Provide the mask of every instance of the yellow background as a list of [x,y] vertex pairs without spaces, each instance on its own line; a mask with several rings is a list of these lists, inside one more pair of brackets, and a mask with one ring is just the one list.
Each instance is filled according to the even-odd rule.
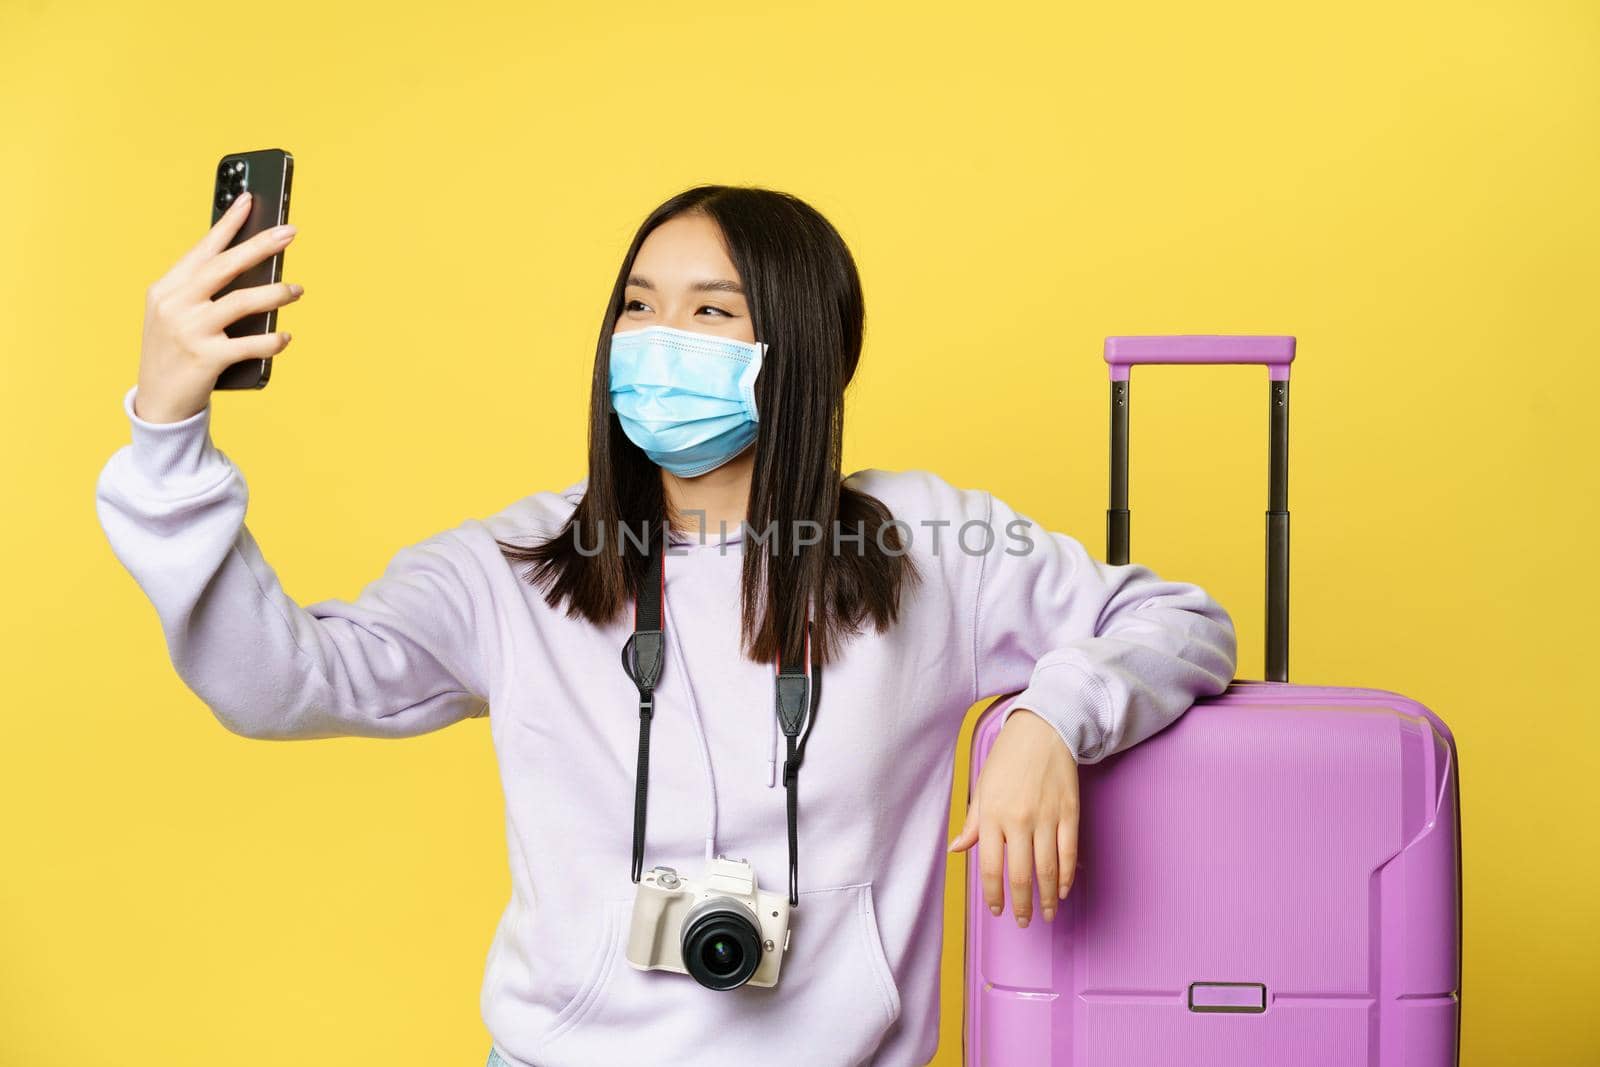
[[[144,289],[204,232],[214,161],[228,151],[285,146],[299,161],[287,276],[308,288],[282,321],[296,335],[265,392],[219,397],[213,432],[251,483],[250,527],[295,597],[354,596],[401,545],[583,474],[584,402],[599,315],[628,236],[651,205],[698,181],[761,184],[802,195],[835,221],[858,258],[868,296],[868,351],[849,401],[847,467],[921,467],[987,489],[1102,552],[1107,428],[1101,338],[1115,333],[1246,332],[1298,334],[1292,405],[1293,680],[1395,688],[1436,708],[1458,735],[1465,785],[1465,1059],[1467,1065],[1595,1063],[1600,740],[1594,693],[1597,152],[1600,18],[1594,3],[672,4],[341,5],[73,4],[0,0],[0,346],[4,388],[6,710],[0,781],[0,1064],[481,1064],[489,1050],[476,999],[488,944],[508,889],[498,773],[482,719],[403,744],[361,739],[271,745],[228,735],[173,673],[152,608],[110,553],[92,509],[94,477],[129,434],[119,401],[136,376]],[[1204,584],[1236,615],[1243,677],[1261,677],[1265,372],[1228,367],[1134,373],[1134,558]],[[962,860],[951,863],[940,1065],[959,1063]],[[951,825],[965,808],[963,761]]]

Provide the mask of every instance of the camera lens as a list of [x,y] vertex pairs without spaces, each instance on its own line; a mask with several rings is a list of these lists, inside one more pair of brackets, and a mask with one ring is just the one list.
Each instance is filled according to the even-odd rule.
[[728,975],[736,972],[743,961],[744,954],[742,948],[730,938],[718,937],[704,941],[702,951],[702,961],[710,973],[718,975]]
[[702,985],[712,989],[723,990],[735,988],[748,982],[758,968],[761,958],[759,931],[747,907],[731,898],[711,898],[697,904],[685,918],[682,941],[682,956],[688,973]]

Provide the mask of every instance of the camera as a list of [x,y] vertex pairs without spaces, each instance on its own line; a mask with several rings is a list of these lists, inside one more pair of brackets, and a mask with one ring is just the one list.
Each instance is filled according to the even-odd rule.
[[719,856],[709,861],[702,881],[682,877],[671,867],[657,866],[645,873],[637,886],[628,938],[626,958],[638,970],[660,969],[686,973],[708,989],[727,990],[746,984],[769,988],[777,983],[782,956],[790,941],[788,896],[759,891],[751,864]]
[[218,211],[225,210],[247,187],[248,166],[244,160],[235,158],[222,161],[218,167],[217,176],[215,206]]

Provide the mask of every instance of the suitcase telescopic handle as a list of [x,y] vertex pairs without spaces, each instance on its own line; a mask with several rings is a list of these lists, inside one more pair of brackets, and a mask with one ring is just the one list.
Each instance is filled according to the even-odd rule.
[[1110,503],[1107,512],[1107,562],[1117,565],[1127,564],[1130,550],[1130,513],[1128,503],[1128,434],[1130,369],[1135,364],[1259,364],[1269,367],[1269,497],[1266,515],[1266,613],[1267,619],[1265,675],[1269,681],[1288,681],[1289,518],[1287,481],[1289,369],[1295,355],[1296,339],[1291,336],[1168,335],[1106,337],[1104,353],[1111,379],[1111,458]]
[[1104,359],[1110,366],[1110,376],[1113,381],[1127,380],[1130,366],[1138,364],[1261,364],[1269,367],[1271,381],[1288,381],[1290,367],[1295,355],[1295,338],[1291,336],[1169,335],[1107,337]]

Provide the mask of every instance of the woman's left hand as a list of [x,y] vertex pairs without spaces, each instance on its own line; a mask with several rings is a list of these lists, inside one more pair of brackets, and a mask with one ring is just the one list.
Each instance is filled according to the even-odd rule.
[[1075,873],[1078,832],[1078,769],[1069,749],[1052,726],[1029,709],[1020,708],[1008,717],[983,765],[962,831],[950,842],[949,851],[963,851],[978,843],[983,896],[992,913],[998,916],[1003,906],[1002,845],[1007,856],[1013,908],[1019,926],[1026,927],[1032,912],[1033,872],[1037,869],[1041,910],[1047,922],[1053,920],[1057,901],[1066,897]]

